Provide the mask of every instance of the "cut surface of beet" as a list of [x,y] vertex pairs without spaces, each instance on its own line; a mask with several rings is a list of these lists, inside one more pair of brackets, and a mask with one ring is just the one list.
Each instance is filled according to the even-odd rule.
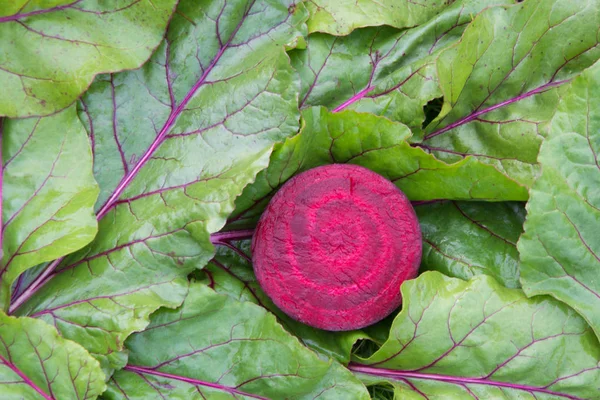
[[276,305],[292,318],[317,328],[335,331],[356,329],[370,325],[384,318],[401,304],[400,286],[403,281],[416,276],[420,263],[422,247],[420,227],[413,208],[406,196],[387,179],[363,167],[346,164],[334,164],[309,170],[292,178],[276,193],[258,223],[252,242],[253,264],[259,284]]

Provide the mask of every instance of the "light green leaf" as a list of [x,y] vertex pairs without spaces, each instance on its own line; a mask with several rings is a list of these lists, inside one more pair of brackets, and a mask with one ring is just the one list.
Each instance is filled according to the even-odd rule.
[[444,202],[445,203],[425,204],[415,207],[420,224],[423,237],[423,252],[421,270],[436,270],[449,276],[465,279],[481,274],[490,275],[505,286],[511,288],[520,287],[519,278],[519,256],[516,245],[521,233],[525,215],[523,205],[516,203]]
[[513,0],[460,0],[445,8],[431,20],[417,27],[401,31],[389,27],[367,28],[358,30],[345,37],[335,37],[324,34],[311,34],[306,49],[291,52],[292,63],[301,76],[300,104],[302,108],[313,106],[325,106],[333,110],[347,108],[374,113],[408,125],[416,136],[420,138],[425,117],[423,107],[427,102],[442,95],[437,79],[435,60],[441,50],[457,42],[472,18],[484,8],[500,4],[513,4]]
[[0,310],[0,392],[2,400],[33,399],[44,399],[48,400],[61,399],[94,399],[106,389],[105,378],[98,362],[79,345],[59,336],[56,330],[45,323],[31,318],[16,318],[8,316]]
[[300,3],[292,8],[292,0],[234,1],[209,1],[201,7],[193,0],[181,1],[164,40],[148,64],[139,70],[99,77],[80,104],[82,118],[93,141],[94,172],[101,189],[98,205],[99,231],[97,237],[88,247],[65,259],[26,303],[16,306],[18,314],[38,317],[56,325],[64,336],[80,343],[99,359],[107,370],[122,366],[124,359],[120,352],[125,338],[147,326],[149,314],[161,306],[177,307],[187,291],[186,277],[193,269],[203,267],[213,254],[209,234],[220,230],[233,209],[234,200],[259,171],[267,166],[273,143],[297,132],[299,123],[297,104],[298,84],[283,47],[303,35],[307,13]]
[[437,60],[438,73],[445,100],[440,117],[427,128],[421,147],[447,162],[454,162],[470,155],[497,168],[530,188],[538,171],[536,161],[539,148],[545,134],[545,123],[553,116],[563,88],[556,89],[600,58],[598,23],[600,19],[600,2],[584,0],[569,1],[553,0],[529,0],[517,5],[489,9],[478,15],[465,31],[459,44],[443,52]]
[[404,301],[403,309],[394,322],[389,340],[371,357],[349,365],[368,385],[387,381],[396,385],[400,398],[415,399],[531,399],[546,400],[569,399],[597,399],[600,386],[600,345],[592,330],[571,308],[547,296],[527,298],[520,289],[506,289],[489,276],[478,276],[467,282],[445,276],[437,272],[426,272],[415,280],[405,282],[401,288]]
[[450,0],[328,0],[313,0],[306,3],[311,15],[308,21],[309,32],[323,32],[335,35],[347,35],[355,29],[360,27],[388,25],[398,28],[410,27],[421,24],[442,11],[446,7],[454,1]]
[[137,68],[148,59],[160,42],[177,0],[158,0],[148,1],[130,0],[118,1],[80,0],[26,1],[0,0],[0,37],[2,41],[0,48],[0,86],[4,90],[0,100],[0,116],[19,117],[51,114],[72,104],[90,85],[96,74]]
[[378,173],[394,182],[411,200],[461,199],[512,200],[525,198],[527,194],[525,189],[499,172],[493,167],[480,163],[471,157],[454,164],[447,164],[436,159],[422,150],[411,146],[407,141],[411,132],[406,126],[375,115],[347,110],[339,113],[331,113],[321,106],[303,110],[303,128],[301,133],[275,148],[268,169],[260,173],[254,183],[246,188],[236,203],[236,210],[230,219],[231,227],[253,226],[270,198],[285,181],[295,174],[317,166],[335,163],[349,163],[361,165]]
[[116,372],[109,383],[109,388],[105,395],[106,399],[223,399],[246,398],[271,399],[369,399],[365,387],[348,371],[335,362],[331,364],[320,359],[285,331],[276,321],[275,317],[264,309],[249,302],[240,303],[228,296],[217,294],[205,285],[197,283],[191,285],[189,293],[181,308],[177,310],[161,310],[153,315],[152,322],[146,331],[133,335],[126,344],[130,352],[129,364],[121,371]]
[[93,206],[98,196],[98,188],[92,173],[92,156],[87,135],[76,115],[75,106],[50,117],[17,120],[4,120],[4,126],[0,125],[3,154],[3,206],[2,210],[3,256],[0,266],[0,308],[7,309],[9,302],[12,284],[22,272],[43,262],[58,258],[81,248],[92,240],[97,231],[97,223],[93,213]]
[[297,336],[301,343],[317,352],[325,358],[332,358],[346,365],[349,361],[352,347],[356,341],[367,336],[363,331],[329,332],[305,325],[289,317],[275,306],[262,290],[255,277],[251,261],[250,240],[235,242],[215,242],[218,246],[215,257],[202,271],[204,278],[202,282],[210,286],[218,293],[226,294],[239,301],[248,301],[259,305],[265,308],[276,316],[280,324],[288,331]]
[[600,239],[598,228],[600,224],[600,166],[598,157],[600,143],[600,62],[573,81],[567,94],[562,101],[552,122],[551,131],[540,152],[539,161],[542,167],[542,174],[531,189],[531,199],[527,206],[528,214],[525,226],[525,232],[518,244],[522,262],[521,282],[527,295],[549,294],[573,307],[588,321],[600,337]]

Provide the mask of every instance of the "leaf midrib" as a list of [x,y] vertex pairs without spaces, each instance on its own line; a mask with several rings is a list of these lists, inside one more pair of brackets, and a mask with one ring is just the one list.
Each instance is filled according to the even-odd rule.
[[490,386],[505,388],[524,391],[531,393],[542,393],[559,397],[571,400],[586,400],[582,398],[564,393],[553,391],[546,388],[506,382],[492,380],[485,378],[472,378],[456,376],[415,372],[399,370],[379,368],[353,362],[348,365],[348,369],[356,373],[360,373],[375,376],[398,380],[416,379],[423,380],[431,380],[464,386],[466,384],[472,384]]

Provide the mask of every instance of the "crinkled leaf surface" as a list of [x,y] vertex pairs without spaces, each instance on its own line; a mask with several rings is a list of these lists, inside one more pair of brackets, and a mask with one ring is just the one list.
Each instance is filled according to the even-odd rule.
[[11,285],[23,271],[43,262],[58,258],[81,248],[92,240],[98,228],[92,209],[99,193],[92,172],[92,158],[88,137],[77,116],[74,106],[53,116],[18,120],[5,120],[2,128],[3,168],[3,207],[2,211],[3,249],[4,255],[0,265],[0,306],[5,309],[9,304]]
[[250,240],[235,242],[215,242],[218,246],[215,257],[203,270],[204,277],[203,282],[209,285],[218,293],[226,294],[239,301],[248,301],[259,305],[274,313],[280,324],[288,331],[297,336],[301,343],[309,347],[326,358],[333,358],[344,364],[349,362],[353,344],[358,340],[367,336],[363,331],[330,332],[314,328],[299,322],[289,317],[275,306],[271,300],[265,294],[256,280],[251,261]]
[[133,335],[126,344],[130,352],[128,365],[112,377],[105,398],[110,399],[202,399],[209,398],[222,399],[247,398],[270,399],[284,398],[293,399],[369,399],[365,387],[349,372],[336,363],[332,364],[321,360],[289,334],[277,323],[275,317],[264,309],[249,302],[239,302],[228,296],[218,294],[203,284],[193,283],[182,307],[176,310],[161,310],[152,316],[152,322],[144,332]]
[[519,203],[444,202],[440,203],[418,205],[415,209],[419,220],[423,237],[423,252],[421,270],[436,270],[446,275],[463,279],[468,279],[476,275],[484,274],[492,276],[506,287],[513,288],[520,287],[519,278],[519,256],[516,246],[517,241],[523,230],[523,224],[525,217],[524,207]]
[[521,282],[527,295],[549,294],[568,304],[580,313],[600,336],[600,238],[599,234],[600,220],[600,165],[598,159],[600,148],[600,64],[598,63],[572,83],[570,90],[561,103],[553,120],[551,131],[540,152],[539,161],[542,167],[542,174],[531,190],[531,199],[527,206],[528,214],[524,233],[518,244],[522,262]]
[[0,86],[4,92],[0,100],[0,116],[20,117],[36,115],[48,115],[64,108],[73,103],[90,85],[96,74],[137,68],[148,59],[161,40],[177,0],[155,0],[151,1],[129,0],[76,0],[26,1],[0,0],[0,37],[3,43],[0,47]]
[[445,100],[441,116],[428,127],[421,146],[445,161],[455,161],[470,155],[497,168],[527,186],[531,186],[537,172],[536,159],[545,131],[544,125],[553,115],[562,90],[554,89],[578,74],[600,57],[599,33],[600,2],[584,0],[566,2],[559,0],[528,1],[509,7],[494,7],[483,12],[468,26],[459,44],[443,52],[437,60],[438,76]]
[[546,400],[569,399],[597,399],[600,386],[600,348],[596,337],[590,327],[571,308],[547,296],[528,298],[520,289],[506,289],[489,276],[478,276],[468,282],[444,276],[437,272],[426,272],[415,280],[405,282],[402,287],[404,303],[403,309],[394,322],[388,341],[371,357],[350,365],[350,369],[364,377],[367,384],[388,381],[399,387],[401,398],[414,399],[432,398],[449,399],[531,399]]
[[309,32],[323,32],[335,35],[346,35],[356,28],[361,27],[387,25],[397,28],[403,28],[418,25],[428,20],[453,2],[452,0],[320,0],[312,0],[306,3],[311,15],[308,21]]
[[60,337],[56,330],[42,321],[29,318],[17,318],[8,316],[0,310],[0,396],[3,400],[32,399],[44,399],[48,400],[59,399],[94,399],[106,389],[105,378],[98,362],[85,350],[80,345]]
[[374,113],[407,124],[419,138],[424,120],[423,107],[429,100],[443,96],[436,77],[435,60],[440,50],[457,42],[472,18],[484,8],[499,4],[513,4],[512,0],[459,0],[443,10],[435,17],[418,27],[401,31],[387,27],[360,29],[345,37],[336,37],[324,34],[311,34],[306,49],[291,52],[292,63],[301,76],[300,104],[302,108],[321,105],[333,109],[350,108]]
[[201,268],[213,255],[209,234],[219,230],[232,210],[234,199],[268,162],[273,143],[296,132],[298,128],[297,83],[283,47],[303,34],[307,12],[302,6],[285,0],[207,2],[201,7],[191,0],[180,2],[165,39],[148,64],[140,70],[99,77],[81,103],[81,114],[92,140],[95,164],[94,171],[101,188],[98,205],[99,233],[91,245],[64,260],[42,288],[16,311],[20,314],[34,316],[54,324],[64,336],[80,343],[100,359],[106,369],[122,365],[123,357],[119,353],[128,334],[145,328],[150,313],[162,306],[177,307],[187,291],[186,275],[195,268]]
[[518,199],[528,196],[525,189],[493,168],[470,158],[454,164],[447,164],[436,159],[419,148],[411,147],[407,141],[411,132],[406,126],[375,115],[347,110],[336,113],[328,112],[324,107],[314,107],[303,111],[303,128],[301,134],[287,140],[282,145],[277,145],[268,168],[259,174],[255,182],[247,187],[236,203],[237,207],[230,220],[232,227],[253,226],[270,198],[285,181],[295,174],[317,166],[335,163],[349,163],[361,165],[382,175],[394,182],[412,200],[427,200],[443,198],[460,199]]

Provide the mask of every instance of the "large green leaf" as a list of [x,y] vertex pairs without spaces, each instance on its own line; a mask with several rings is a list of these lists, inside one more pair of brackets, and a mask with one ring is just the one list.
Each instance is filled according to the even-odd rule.
[[348,110],[336,113],[328,112],[324,107],[314,107],[303,111],[303,128],[300,134],[277,146],[272,155],[268,169],[260,173],[254,183],[246,188],[236,203],[236,210],[231,217],[232,227],[253,226],[270,198],[285,181],[295,174],[317,166],[334,163],[351,163],[361,165],[382,175],[394,182],[412,200],[427,200],[444,198],[461,199],[511,200],[525,198],[527,194],[525,189],[499,172],[494,168],[469,158],[454,164],[447,164],[436,159],[422,150],[409,145],[410,130],[406,126],[375,115]]
[[55,324],[64,336],[80,343],[101,360],[104,368],[123,366],[123,356],[119,353],[126,337],[132,332],[141,330],[148,324],[148,315],[161,306],[177,307],[187,291],[186,277],[193,269],[203,267],[213,254],[209,234],[220,230],[232,210],[234,199],[268,162],[273,143],[297,132],[299,121],[297,102],[298,84],[283,48],[305,32],[306,11],[301,4],[292,7],[293,0],[235,1],[209,1],[200,8],[194,0],[181,1],[164,40],[150,61],[140,70],[99,77],[81,102],[81,114],[92,140],[95,175],[102,189],[98,205],[99,233],[91,245],[64,260],[45,280],[46,284],[35,286],[19,300],[30,298],[28,302],[12,306],[21,315],[34,316]]
[[490,275],[505,286],[511,288],[519,287],[519,256],[516,246],[517,241],[522,232],[525,215],[523,206],[518,203],[445,202],[419,205],[415,208],[420,224],[423,237],[423,252],[421,268],[425,270],[436,270],[449,276],[465,279],[481,274]]
[[531,199],[527,206],[528,213],[524,234],[518,244],[522,262],[521,282],[527,295],[549,294],[573,307],[586,319],[600,337],[600,238],[599,234],[600,218],[600,164],[597,156],[600,151],[600,62],[579,77],[574,80],[569,91],[561,103],[553,120],[551,131],[540,152],[539,161],[542,166],[542,173],[531,190]]
[[92,240],[98,228],[92,209],[99,192],[92,173],[92,156],[88,139],[73,107],[64,111],[49,117],[18,120],[5,120],[0,129],[3,152],[3,191],[2,228],[4,236],[2,244],[4,254],[0,266],[0,308],[8,308],[12,284],[23,271],[43,262],[58,258],[81,248]]
[[306,3],[311,15],[308,22],[309,32],[319,31],[335,35],[346,35],[356,28],[370,26],[388,25],[398,28],[410,27],[421,24],[437,14],[454,1],[445,0],[313,0]]
[[360,29],[345,37],[335,37],[324,34],[311,34],[306,49],[291,52],[292,63],[301,76],[301,86],[300,103],[302,108],[321,105],[336,110],[347,108],[371,112],[408,125],[417,137],[421,136],[422,125],[425,119],[423,107],[427,102],[442,95],[437,79],[435,60],[440,51],[459,40],[465,28],[476,14],[486,7],[501,4],[512,4],[513,0],[459,0],[443,10],[429,21],[417,27],[401,31],[387,27]]
[[94,399],[106,389],[105,378],[98,362],[79,345],[59,336],[56,330],[44,322],[29,318],[17,318],[8,316],[0,310],[0,396],[3,400],[32,399],[44,399],[48,400],[63,399]]
[[181,309],[175,310],[161,310],[154,314],[150,325],[144,332],[133,335],[126,344],[130,354],[128,365],[112,377],[105,399],[224,399],[247,398],[272,399],[369,399],[364,386],[339,364],[323,361],[286,332],[276,321],[275,317],[264,309],[249,302],[238,302],[228,296],[217,294],[205,285],[193,283]]
[[[299,322],[289,317],[275,306],[262,290],[255,277],[251,261],[250,246],[250,240],[242,241],[217,241],[218,248],[215,257],[202,271],[204,277],[203,282],[209,285],[218,293],[226,294],[240,301],[248,301],[260,305],[273,313],[284,328],[291,333],[297,336],[301,343],[311,348],[326,358],[332,358],[346,365],[349,361],[352,347],[356,341],[367,336],[363,331],[330,332],[314,328]],[[230,236],[230,233],[223,236]]]
[[475,18],[466,30],[459,44],[443,52],[437,60],[438,73],[445,100],[440,117],[429,126],[421,146],[443,160],[456,161],[470,155],[494,166],[528,187],[532,184],[537,172],[536,159],[545,131],[544,124],[552,117],[562,91],[555,88],[578,74],[600,57],[598,22],[600,18],[600,2],[585,0],[566,1],[558,0],[529,0],[517,5],[488,9]]
[[394,322],[390,334],[390,339],[371,357],[350,365],[350,369],[357,373],[368,383],[391,382],[397,387],[401,399],[439,398],[444,399],[534,399],[543,400],[570,399],[597,399],[600,388],[600,344],[589,326],[569,307],[547,296],[527,298],[521,290],[504,288],[489,276],[478,276],[468,282],[444,276],[437,272],[426,272],[415,280],[405,282],[401,288],[404,301],[403,309]]
[[0,86],[4,90],[0,100],[0,116],[18,117],[51,114],[72,104],[89,86],[97,73],[137,68],[148,59],[161,40],[177,0],[156,0],[150,1],[128,0],[118,1],[78,0],[28,1],[0,0],[0,37],[2,41],[0,48]]

